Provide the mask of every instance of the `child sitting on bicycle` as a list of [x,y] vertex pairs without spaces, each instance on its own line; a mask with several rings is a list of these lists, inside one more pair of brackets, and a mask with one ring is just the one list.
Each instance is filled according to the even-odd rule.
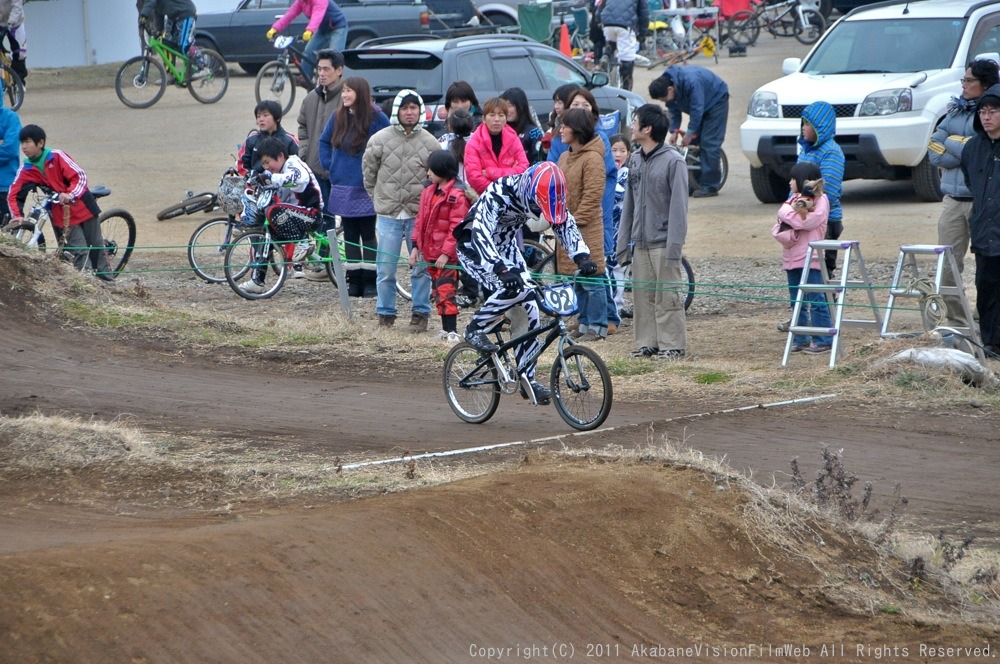
[[453,231],[463,220],[476,196],[474,192],[458,179],[459,165],[454,155],[445,149],[431,153],[428,157],[427,176],[431,183],[422,191],[419,209],[412,235],[414,247],[409,258],[410,267],[414,267],[419,259],[428,262],[427,270],[432,280],[432,296],[442,320],[442,332],[438,335],[441,340],[454,343],[461,340],[456,328],[458,309],[455,299],[458,281],[456,242]]
[[[263,188],[291,192],[294,196],[295,204],[276,199],[264,212],[271,229],[271,236],[291,249],[291,255],[286,255],[286,259],[293,263],[304,261],[316,248],[308,238],[308,233],[316,228],[322,214],[323,202],[320,188],[315,176],[303,160],[294,155],[288,155],[283,140],[273,136],[262,138],[257,148],[263,170],[248,175],[248,184],[257,184]],[[240,285],[243,290],[253,293],[265,293],[264,279],[267,271],[265,265],[255,269],[250,279]]]
[[172,43],[176,44],[177,51],[189,57],[195,70],[206,67],[201,52],[195,45],[195,30],[197,11],[194,3],[190,0],[140,0],[140,25],[151,32],[158,32],[162,29]]
[[105,245],[99,219],[100,209],[95,198],[88,188],[86,174],[66,153],[46,146],[46,132],[38,125],[26,125],[21,131],[19,137],[22,151],[26,158],[16,175],[7,196],[13,223],[24,223],[23,207],[30,191],[38,186],[59,194],[59,202],[52,207],[51,219],[55,232],[61,235],[66,250],[73,258],[74,268],[84,271],[89,261],[97,277],[105,281],[113,281],[103,249]]

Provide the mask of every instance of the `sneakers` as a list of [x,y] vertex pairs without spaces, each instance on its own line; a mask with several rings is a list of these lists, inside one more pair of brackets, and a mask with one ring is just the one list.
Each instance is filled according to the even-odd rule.
[[437,336],[438,340],[445,343],[452,343],[452,344],[460,342],[462,338],[457,332],[453,331],[449,331],[441,330]]
[[778,331],[782,333],[786,333],[789,331],[791,324],[791,319],[783,322],[776,325]]
[[305,276],[304,270],[301,264],[294,264],[291,270],[291,274],[292,278],[299,279],[304,278]]
[[294,251],[291,257],[291,261],[294,263],[300,263],[313,253],[315,246],[310,240],[302,240],[295,245]]
[[477,330],[467,329],[464,335],[464,339],[477,350],[482,353],[491,353],[499,350],[499,346],[492,341],[483,331]]
[[817,345],[813,344],[804,349],[804,352],[812,354],[820,354],[825,353],[831,351],[832,345]]
[[392,328],[396,320],[396,316],[390,315],[378,315],[378,328]]
[[[532,380],[530,384],[535,396],[536,401],[538,405],[548,405],[551,401],[551,390],[536,381]],[[520,389],[520,394],[525,400],[530,398],[523,386]]]
[[666,350],[660,350],[655,356],[651,356],[651,359],[671,361],[681,360],[685,357],[686,353],[684,349],[670,349]]
[[795,344],[790,348],[790,352],[793,353],[801,352],[805,351],[809,348],[809,344]]
[[646,347],[644,346],[630,353],[630,356],[634,358],[649,358],[654,356],[658,354],[659,350],[656,348]]
[[592,331],[588,331],[577,338],[577,341],[581,343],[590,343],[600,341],[604,341],[606,338]]
[[325,269],[320,269],[308,268],[304,270],[304,275],[307,280],[317,282],[323,282],[330,283],[330,277]]
[[467,294],[460,293],[455,296],[455,301],[457,305],[462,308],[470,308],[475,306],[477,302],[477,298],[470,298]]
[[251,278],[239,284],[240,290],[254,294],[263,294],[266,289],[265,285],[258,283]]
[[411,320],[408,327],[408,331],[415,334],[427,332],[428,326],[428,315],[414,312],[411,317]]
[[693,198],[699,198],[714,197],[719,195],[717,190],[701,187],[692,193],[691,196]]

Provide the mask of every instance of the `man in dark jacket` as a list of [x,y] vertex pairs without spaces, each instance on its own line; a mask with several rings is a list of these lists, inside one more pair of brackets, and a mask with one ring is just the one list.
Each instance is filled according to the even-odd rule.
[[679,141],[683,147],[693,143],[699,144],[702,169],[700,179],[700,187],[691,196],[695,198],[716,196],[721,183],[721,147],[725,137],[729,103],[729,92],[727,84],[718,76],[706,68],[691,65],[675,66],[668,67],[665,73],[651,83],[649,87],[650,96],[665,103],[670,115],[671,145],[677,145],[684,112],[689,115],[687,131]]
[[606,41],[617,45],[620,84],[622,88],[628,90],[632,89],[634,66],[639,44],[645,39],[649,23],[649,8],[647,0],[605,0],[600,6],[600,21],[603,28],[603,34]]
[[1000,198],[995,193],[1000,190],[1000,92],[1000,85],[994,85],[985,91],[978,101],[974,127],[976,133],[966,144],[961,156],[961,168],[973,199],[970,220],[970,244],[976,259],[977,310],[979,314],[981,334],[988,356],[1000,357]]
[[325,128],[330,116],[334,113],[340,102],[342,86],[341,78],[344,66],[344,58],[340,52],[329,48],[318,51],[317,60],[318,85],[303,100],[297,119],[298,123],[299,155],[308,165],[318,180],[323,194],[324,200],[328,200],[330,187],[329,175],[320,162],[318,141]]

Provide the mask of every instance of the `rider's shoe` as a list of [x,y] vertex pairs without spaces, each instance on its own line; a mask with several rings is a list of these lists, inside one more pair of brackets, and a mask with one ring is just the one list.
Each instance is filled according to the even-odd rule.
[[499,346],[492,341],[483,331],[477,330],[467,329],[464,335],[465,340],[477,350],[483,353],[491,353],[499,350]]
[[[552,394],[550,389],[533,380],[530,383],[538,405],[548,405],[551,401],[551,396]],[[525,399],[529,399],[529,396],[523,386],[520,389],[521,396]]]
[[303,261],[314,252],[315,246],[310,240],[306,239],[298,242],[295,246],[291,259],[292,263],[300,263]]
[[258,283],[251,278],[239,284],[240,289],[246,292],[254,294],[263,294],[266,289],[265,285]]

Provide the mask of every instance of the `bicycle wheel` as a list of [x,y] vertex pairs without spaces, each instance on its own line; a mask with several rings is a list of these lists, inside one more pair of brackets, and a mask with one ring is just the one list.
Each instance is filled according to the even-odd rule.
[[557,358],[551,370],[551,389],[556,410],[565,422],[575,429],[583,431],[593,430],[605,421],[611,410],[613,398],[611,378],[607,368],[600,356],[593,350],[587,347],[576,345],[566,349],[561,358]]
[[682,267],[687,279],[687,290],[684,301],[684,310],[687,311],[695,295],[695,281],[694,272],[692,267],[686,256],[682,256],[681,263]]
[[217,195],[212,192],[205,192],[192,196],[177,204],[169,206],[157,213],[156,217],[158,221],[168,220],[183,215],[188,215],[215,207],[218,203]]
[[556,281],[555,260],[555,254],[551,253],[538,264],[536,268],[530,270],[537,275],[536,280],[541,284],[547,284]]
[[6,65],[0,65],[0,80],[3,84],[9,110],[16,111],[21,107],[24,99],[25,89],[23,81],[19,75]]
[[463,342],[453,347],[444,361],[443,374],[443,386],[450,407],[460,419],[470,423],[479,424],[487,421],[495,414],[500,400],[500,389],[496,368],[488,358],[482,355],[468,343]]
[[219,101],[225,94],[228,88],[229,78],[228,66],[220,54],[210,49],[201,48],[201,53],[206,65],[195,71],[192,66],[192,74],[188,82],[188,90],[195,99],[204,104],[211,104]]
[[134,108],[148,108],[157,102],[163,95],[167,86],[167,74],[162,64],[154,58],[145,55],[134,57],[126,61],[119,70],[116,77],[115,86],[117,96],[125,105]]
[[187,250],[188,261],[197,276],[211,283],[222,283],[226,281],[224,268],[226,251],[233,237],[233,231],[232,220],[227,217],[219,217],[207,221],[198,227],[191,236]]
[[759,36],[761,28],[756,15],[753,11],[746,10],[742,10],[735,13],[728,19],[727,24],[728,33],[730,37],[735,45],[745,47],[755,44]]
[[276,100],[281,106],[283,116],[288,114],[291,110],[295,99],[296,91],[295,79],[292,71],[288,65],[280,61],[273,61],[264,65],[257,74],[255,82],[255,96],[258,103],[266,99]]
[[803,21],[796,20],[794,35],[799,42],[805,45],[810,45],[819,40],[826,28],[826,22],[821,13],[811,9],[802,9],[802,15]]
[[411,281],[413,270],[409,265],[409,250],[405,237],[401,245],[396,275],[396,290],[397,294],[407,301],[412,301],[411,285]]
[[[700,147],[696,145],[690,145],[685,159],[686,165],[688,169],[689,179],[689,194],[700,186],[701,182],[701,166]],[[721,175],[718,190],[721,190],[728,178],[729,163],[726,153],[720,147],[720,167]]]
[[123,209],[115,209],[102,213],[99,218],[104,245],[104,251],[109,269],[112,276],[118,276],[124,269],[135,246],[136,236],[136,224],[131,214]]
[[[226,250],[224,270],[226,280],[234,291],[243,298],[251,300],[265,299],[271,297],[282,289],[287,276],[287,265],[282,254],[280,246],[268,241],[264,233],[256,232],[249,232],[235,239]],[[263,293],[252,292],[243,285],[250,280],[253,269],[263,264],[269,267],[270,279],[266,278]],[[261,257],[257,256],[266,243],[266,247]]]

